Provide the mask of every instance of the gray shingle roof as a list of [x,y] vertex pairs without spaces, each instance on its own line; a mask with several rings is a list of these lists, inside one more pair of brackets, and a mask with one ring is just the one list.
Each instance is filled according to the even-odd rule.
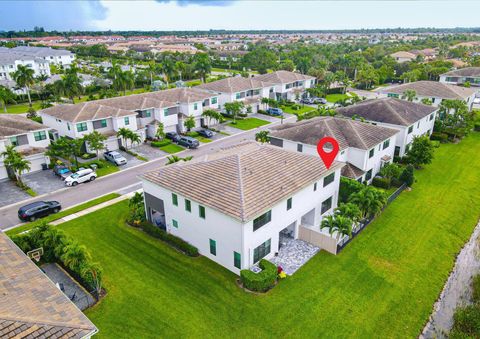
[[451,85],[434,81],[418,81],[416,82],[412,82],[386,88],[380,91],[382,93],[393,93],[401,95],[407,90],[414,90],[418,96],[427,97],[437,97],[445,99],[459,99],[463,100],[469,97],[475,93],[477,89],[471,88],[460,87],[455,85]]
[[0,138],[5,137],[13,136],[23,134],[29,132],[48,129],[48,127],[46,126],[31,120],[23,116],[14,114],[0,114]]
[[289,151],[269,145],[260,145],[254,142],[246,142],[186,163],[178,163],[144,174],[143,179],[158,185],[244,222],[251,220],[281,201],[344,165],[336,162],[328,171],[319,157]]
[[291,83],[296,81],[300,81],[312,79],[315,79],[315,77],[294,72],[287,71],[283,70],[278,71],[261,75],[255,77],[256,80],[279,84]]
[[379,122],[403,126],[408,126],[426,117],[438,109],[437,107],[430,106],[422,104],[394,98],[383,98],[364,101],[357,104],[336,109],[337,113],[346,117],[352,117],[356,115],[370,121]]
[[467,68],[463,68],[455,70],[442,74],[442,75],[449,76],[469,77],[480,77],[480,67],[465,67]]
[[228,93],[233,93],[250,90],[257,89],[274,85],[274,83],[257,80],[257,78],[231,77],[227,78],[208,83],[202,84],[197,87],[200,88],[217,92]]
[[78,122],[102,119],[113,117],[119,117],[137,114],[131,111],[108,106],[103,105],[92,101],[93,102],[86,102],[73,105],[71,104],[66,104],[58,105],[42,110],[41,112],[53,117],[56,118],[74,123]]
[[398,130],[374,125],[353,120],[335,117],[319,117],[294,123],[288,123],[272,128],[271,136],[292,141],[316,146],[319,140],[328,136],[335,138],[339,144],[341,150],[350,147],[367,150],[390,138],[398,133]]

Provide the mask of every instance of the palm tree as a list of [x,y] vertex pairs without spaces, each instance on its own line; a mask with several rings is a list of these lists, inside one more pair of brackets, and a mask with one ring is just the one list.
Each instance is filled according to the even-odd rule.
[[328,228],[329,232],[331,235],[336,232],[336,237],[338,243],[342,235],[344,236],[346,235],[351,236],[352,230],[352,220],[344,216],[340,215],[329,215],[323,219],[321,224],[321,228]]
[[356,205],[352,203],[341,203],[335,210],[335,214],[344,216],[348,218],[353,222],[354,228],[356,228],[356,225],[360,222],[362,214],[360,208]]
[[222,116],[219,112],[212,109],[208,109],[204,111],[203,110],[202,117],[207,118],[208,124],[207,122],[207,126],[209,126],[212,119],[218,122],[221,122],[222,120]]
[[405,99],[411,102],[413,102],[416,98],[416,91],[411,89],[408,89],[404,91],[402,95],[402,99]]
[[31,86],[35,84],[34,70],[26,66],[20,65],[18,65],[16,71],[12,73],[12,77],[15,81],[19,87],[25,88],[26,90],[29,102],[29,106],[32,107],[32,103],[30,95],[30,90]]
[[132,147],[135,143],[140,144],[141,142],[141,137],[136,133],[132,131],[131,132],[128,138],[130,139]]
[[116,135],[116,136],[121,138],[122,139],[122,143],[126,149],[127,147],[127,140],[129,139],[131,132],[128,128],[123,127],[119,129]]
[[105,146],[104,142],[107,140],[107,136],[106,136],[102,134],[97,131],[94,131],[84,136],[83,139],[87,142],[88,146],[89,149],[94,151],[96,152],[96,156],[98,159],[99,155],[99,151],[104,150]]
[[265,131],[261,131],[257,133],[256,132],[255,139],[256,141],[262,143],[267,143],[270,141],[269,132],[270,131],[263,130]]
[[89,254],[85,246],[78,243],[78,242],[74,241],[64,247],[63,252],[61,259],[64,265],[74,271],[75,271],[85,262],[91,259]]
[[165,137],[164,124],[162,122],[158,122],[157,127],[156,134],[155,132],[155,137],[159,139],[159,140],[163,140]]
[[195,61],[194,66],[195,64],[195,71],[199,74],[202,81],[202,82],[206,82],[206,77],[211,71],[211,64],[210,57],[205,53],[200,53],[195,55],[194,59]]
[[3,161],[5,166],[13,171],[15,175],[17,182],[22,186],[24,185],[21,179],[21,175],[25,172],[30,170],[30,161],[23,159],[22,155],[16,150],[14,145],[6,146],[5,151],[0,154],[4,158]]
[[387,199],[384,193],[371,186],[366,186],[358,192],[351,194],[349,202],[356,204],[360,209],[362,213],[362,219],[374,216],[378,214],[386,203]]
[[87,281],[91,281],[94,285],[97,296],[97,300],[98,299],[101,292],[102,286],[102,271],[101,266],[97,263],[85,262],[81,265],[80,269],[80,273],[82,277],[82,278],[86,278]]
[[144,198],[143,199],[143,194],[139,192],[136,192],[129,200],[129,207],[135,207],[140,205],[143,204]]
[[132,71],[126,71],[121,74],[122,79],[122,84],[123,88],[124,96],[126,95],[126,91],[129,90],[133,89],[135,84],[135,77]]
[[271,99],[267,97],[262,97],[261,102],[261,103],[265,105],[265,110],[267,110],[269,106],[270,102]]
[[165,78],[168,88],[169,82],[171,82],[172,78],[176,71],[176,66],[175,62],[169,57],[166,57],[163,61],[161,67],[162,71],[165,76]]
[[15,95],[9,88],[2,86],[0,86],[0,104],[1,102],[4,109],[4,112],[7,113],[7,103],[16,103],[15,99]]
[[[43,244],[45,248],[45,254],[47,261],[50,261],[60,257],[63,251],[65,244],[66,237],[64,233],[60,230],[52,227],[48,227],[48,228],[43,234]],[[47,260],[49,256],[50,260]]]

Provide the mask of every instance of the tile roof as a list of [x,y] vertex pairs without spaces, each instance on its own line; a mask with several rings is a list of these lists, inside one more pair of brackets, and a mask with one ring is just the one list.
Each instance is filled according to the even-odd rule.
[[342,176],[347,177],[352,179],[356,179],[363,175],[366,172],[347,162],[346,164],[347,165],[342,168],[341,173]]
[[341,115],[347,117],[352,117],[356,115],[370,121],[385,123],[403,126],[408,126],[426,117],[438,109],[437,107],[412,102],[395,98],[383,98],[379,99],[367,100],[354,105],[349,106],[336,109],[336,112]]
[[414,90],[418,96],[427,97],[437,97],[445,99],[465,99],[469,97],[475,93],[477,89],[471,88],[460,87],[455,85],[451,85],[434,81],[419,81],[415,82],[412,82],[386,88],[380,91],[382,93],[388,93],[403,94],[407,90]]
[[48,129],[48,127],[46,126],[31,120],[21,115],[13,114],[0,114],[0,138],[18,135],[24,134],[29,132]]
[[108,106],[103,105],[93,101],[76,104],[66,104],[58,105],[41,110],[41,112],[50,116],[74,123],[78,122],[115,117],[119,117],[137,114],[131,111]]
[[465,67],[467,68],[463,68],[455,70],[442,74],[442,75],[446,76],[450,76],[469,77],[480,77],[480,67]]
[[98,332],[95,326],[41,271],[7,236],[0,231],[0,338],[22,338],[26,337],[37,338],[83,338]]
[[259,89],[265,87],[273,86],[275,83],[267,82],[258,79],[258,77],[254,78],[246,78],[236,76],[238,77],[231,77],[203,84],[197,87],[200,88],[217,92],[226,93],[233,93],[255,89]]
[[208,155],[203,158],[167,166],[142,175],[142,179],[153,183],[231,216],[243,222],[251,220],[281,201],[344,165],[336,162],[328,171],[319,157],[285,150],[280,148],[268,145],[261,145],[254,142],[246,142]]
[[417,56],[413,53],[406,51],[400,51],[396,52],[389,55],[393,57],[404,58],[410,58],[415,59],[416,57]]
[[317,145],[318,141],[324,137],[329,136],[336,139],[341,149],[352,147],[364,150],[368,150],[373,147],[397,134],[399,130],[374,125],[358,121],[336,117],[319,117],[294,123],[288,123],[272,128],[271,136],[274,137],[311,145]]
[[296,81],[300,81],[312,79],[315,79],[315,77],[294,72],[287,71],[283,70],[278,71],[261,75],[255,76],[256,81],[257,80],[274,83],[279,84],[291,83]]

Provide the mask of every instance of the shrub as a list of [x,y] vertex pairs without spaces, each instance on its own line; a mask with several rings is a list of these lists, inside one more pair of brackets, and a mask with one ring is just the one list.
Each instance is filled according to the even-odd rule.
[[474,130],[476,131],[480,131],[480,122],[476,123],[474,125]]
[[340,180],[339,200],[342,202],[346,203],[351,195],[361,190],[364,186],[364,185],[357,181],[356,180],[343,177],[341,177]]
[[385,189],[389,189],[391,184],[391,180],[387,178],[381,177],[374,177],[372,181],[372,185],[376,187]]
[[463,338],[478,338],[480,335],[480,307],[477,305],[471,305],[466,307],[457,309],[454,314],[454,323],[452,329],[452,337]]
[[152,141],[151,144],[152,147],[157,147],[157,148],[165,146],[171,144],[171,141],[169,140],[166,140],[162,141]]
[[146,221],[139,224],[138,227],[142,229],[146,233],[153,237],[161,240],[167,243],[191,257],[195,257],[199,255],[198,249],[194,246],[185,241],[184,240],[164,231],[161,229]]
[[411,186],[414,182],[414,169],[413,165],[407,165],[407,166],[401,174],[399,179],[408,186]]
[[400,187],[403,183],[400,179],[396,178],[392,178],[390,183],[392,187],[393,186],[396,187]]
[[440,132],[433,132],[430,138],[433,141],[439,141],[443,143],[446,143],[448,140],[448,134]]
[[476,303],[480,303],[480,274],[475,276],[474,276],[472,280],[472,293],[473,301]]
[[273,287],[276,281],[277,277],[277,267],[272,263],[267,260],[263,259],[259,261],[259,267],[263,270],[258,273],[254,273],[253,271],[245,269],[240,271],[240,279],[244,287],[250,290],[260,292],[264,292],[268,290]]
[[270,115],[264,110],[258,110],[257,113],[266,115]]

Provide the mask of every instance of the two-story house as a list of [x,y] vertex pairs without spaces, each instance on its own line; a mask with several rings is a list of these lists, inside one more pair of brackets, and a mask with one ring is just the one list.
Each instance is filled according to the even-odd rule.
[[308,88],[314,87],[316,79],[311,76],[289,71],[282,70],[253,77],[257,80],[275,84],[275,86],[271,87],[269,91],[269,97],[277,100],[281,99],[292,100],[292,101],[303,96]]
[[362,119],[375,125],[397,129],[400,133],[397,135],[395,145],[395,156],[403,157],[409,149],[410,145],[415,137],[425,135],[429,136],[432,134],[438,107],[430,106],[422,104],[394,98],[383,98],[364,101],[357,104],[345,107],[339,108],[335,111],[340,115],[349,118],[355,118]]
[[183,239],[198,248],[200,253],[237,274],[243,269],[249,268],[263,258],[272,258],[279,249],[281,234],[286,232],[296,239],[304,228],[315,229],[318,235],[336,241],[332,236],[320,233],[321,220],[326,215],[331,214],[337,205],[340,173],[343,164],[336,161],[328,171],[319,157],[285,150],[267,145],[261,145],[254,142],[246,142],[185,163],[177,163],[142,175],[147,220],[168,232]]
[[439,81],[442,83],[457,85],[463,85],[468,82],[472,86],[480,86],[480,67],[466,67],[448,72],[441,75]]
[[342,175],[363,182],[371,183],[372,179],[386,163],[392,163],[398,130],[374,125],[354,120],[335,117],[319,117],[295,123],[288,123],[272,128],[270,142],[274,146],[281,147],[285,149],[318,156],[317,145],[320,140],[325,137],[334,137],[339,145],[339,151],[335,160],[348,163],[342,170]]
[[[30,172],[42,170],[42,164],[49,164],[49,157],[44,154],[45,150],[50,143],[49,135],[48,133],[49,129],[47,126],[40,124],[20,115],[0,114],[0,154],[5,151],[7,146],[14,145],[16,150],[24,156],[24,158],[30,162]],[[0,179],[8,178],[9,170],[3,163],[3,159],[0,155]]]

